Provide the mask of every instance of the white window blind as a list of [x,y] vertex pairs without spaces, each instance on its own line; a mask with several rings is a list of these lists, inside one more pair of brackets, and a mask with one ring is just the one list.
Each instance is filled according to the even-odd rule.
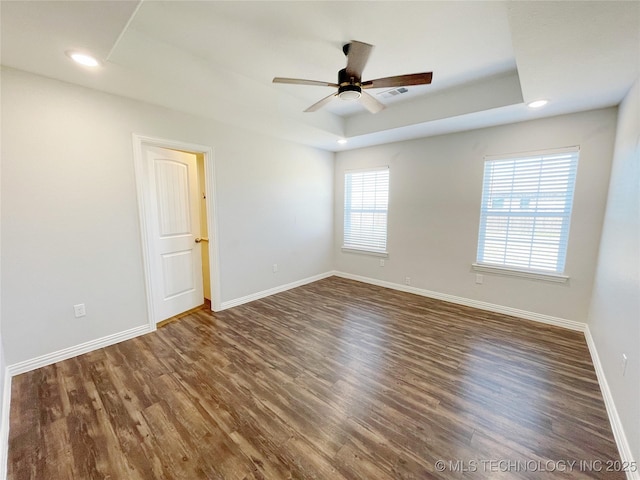
[[389,184],[389,167],[381,167],[376,169],[352,171],[346,171],[345,176],[344,234],[344,248],[349,248],[382,253],[386,253],[387,231],[387,219]]
[[487,160],[485,164],[477,260],[478,264],[512,268],[520,270],[562,274],[564,271],[578,159],[578,148],[573,148],[507,158]]

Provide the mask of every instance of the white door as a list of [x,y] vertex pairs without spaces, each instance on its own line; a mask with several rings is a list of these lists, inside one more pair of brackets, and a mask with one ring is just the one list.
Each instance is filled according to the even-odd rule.
[[151,208],[147,219],[150,236],[151,262],[150,266],[154,296],[154,315],[156,323],[203,304],[202,256],[201,250],[203,243],[199,243],[200,227],[196,155],[152,146],[143,146],[145,195]]

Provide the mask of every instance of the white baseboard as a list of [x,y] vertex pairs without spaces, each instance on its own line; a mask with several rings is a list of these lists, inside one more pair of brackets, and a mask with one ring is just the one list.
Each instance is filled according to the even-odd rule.
[[247,303],[256,300],[304,285],[333,276],[334,272],[330,271],[300,280],[279,286],[235,299],[221,303],[220,309],[215,311],[220,311]]
[[5,480],[7,476],[8,446],[9,441],[10,413],[11,389],[11,377],[8,366],[4,373],[4,381],[2,395],[2,415],[0,419],[0,479]]
[[584,332],[586,327],[585,323],[509,307],[442,293],[417,288],[367,277],[336,271],[334,275],[340,277],[358,281],[418,295],[488,311],[504,314],[568,329],[578,331]]
[[110,335],[78,345],[57,351],[52,353],[7,366],[5,372],[2,396],[2,415],[0,419],[0,480],[6,480],[8,471],[7,466],[9,442],[10,414],[11,392],[12,377],[42,367],[111,345],[148,333],[152,331],[149,325],[145,325]]
[[[222,302],[220,311],[285,291],[335,275],[344,278],[471,307],[504,314],[578,331],[584,332],[586,340],[592,359],[616,442],[623,462],[634,462],[633,457],[619,417],[592,337],[587,325],[579,322],[494,304],[417,288],[376,279],[337,271],[331,271],[225,302]],[[142,335],[153,331],[149,325],[144,325],[28,360],[10,365],[6,368],[2,398],[2,417],[0,421],[0,479],[6,479],[11,391],[11,378],[16,375]],[[640,472],[627,472],[627,480],[640,480]]]
[[[383,287],[406,292],[458,304],[535,321],[560,327],[583,332],[591,355],[593,364],[603,396],[606,409],[611,425],[614,436],[622,461],[630,464],[634,462],[633,455],[625,435],[622,423],[618,414],[594,342],[587,324],[579,322],[493,304],[436,292],[420,289],[413,287],[342,272],[334,272],[335,276],[350,279]],[[627,480],[640,480],[640,472],[626,472]]]
[[130,329],[67,348],[38,357],[24,361],[9,365],[8,370],[10,376],[14,376],[64,360],[105,347],[148,333],[152,331],[150,325],[144,325]]
[[[128,330],[70,347],[38,357],[10,365],[5,369],[5,376],[4,389],[2,393],[2,418],[0,418],[0,480],[6,480],[8,449],[11,390],[11,377],[24,373],[64,360],[149,333],[154,330],[148,324]],[[328,272],[294,282],[233,300],[221,304],[220,310],[226,309],[310,283],[332,276],[334,272]]]
[[[623,463],[628,463],[632,464],[634,461],[630,446],[626,437],[622,423],[615,406],[612,393],[607,382],[603,367],[600,360],[595,343],[587,325],[585,332],[585,337],[591,356],[604,401],[616,443]],[[640,471],[634,472],[627,472],[627,480],[640,480]]]
[[[95,350],[121,342],[154,331],[149,325],[144,325],[107,336],[54,352],[7,366],[9,376],[14,376],[30,371]],[[219,311],[239,305],[323,279],[332,276],[333,272],[330,271],[294,282],[276,287],[222,303]]]

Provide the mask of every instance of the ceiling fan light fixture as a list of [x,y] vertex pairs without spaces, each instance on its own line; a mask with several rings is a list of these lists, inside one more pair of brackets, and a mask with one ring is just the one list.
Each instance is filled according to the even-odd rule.
[[339,97],[343,100],[348,101],[358,100],[361,96],[361,92],[355,91],[347,91],[339,93]]
[[347,101],[351,101],[359,99],[361,96],[361,89],[358,85],[344,85],[340,87],[338,95],[340,99]]

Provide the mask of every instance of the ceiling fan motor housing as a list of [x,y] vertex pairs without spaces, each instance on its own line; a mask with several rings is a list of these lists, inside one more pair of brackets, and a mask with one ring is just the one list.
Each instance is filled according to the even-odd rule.
[[338,73],[338,82],[339,86],[338,91],[338,95],[341,99],[346,100],[355,100],[360,98],[361,94],[360,79],[355,77],[349,78],[346,73],[346,69],[341,69]]

